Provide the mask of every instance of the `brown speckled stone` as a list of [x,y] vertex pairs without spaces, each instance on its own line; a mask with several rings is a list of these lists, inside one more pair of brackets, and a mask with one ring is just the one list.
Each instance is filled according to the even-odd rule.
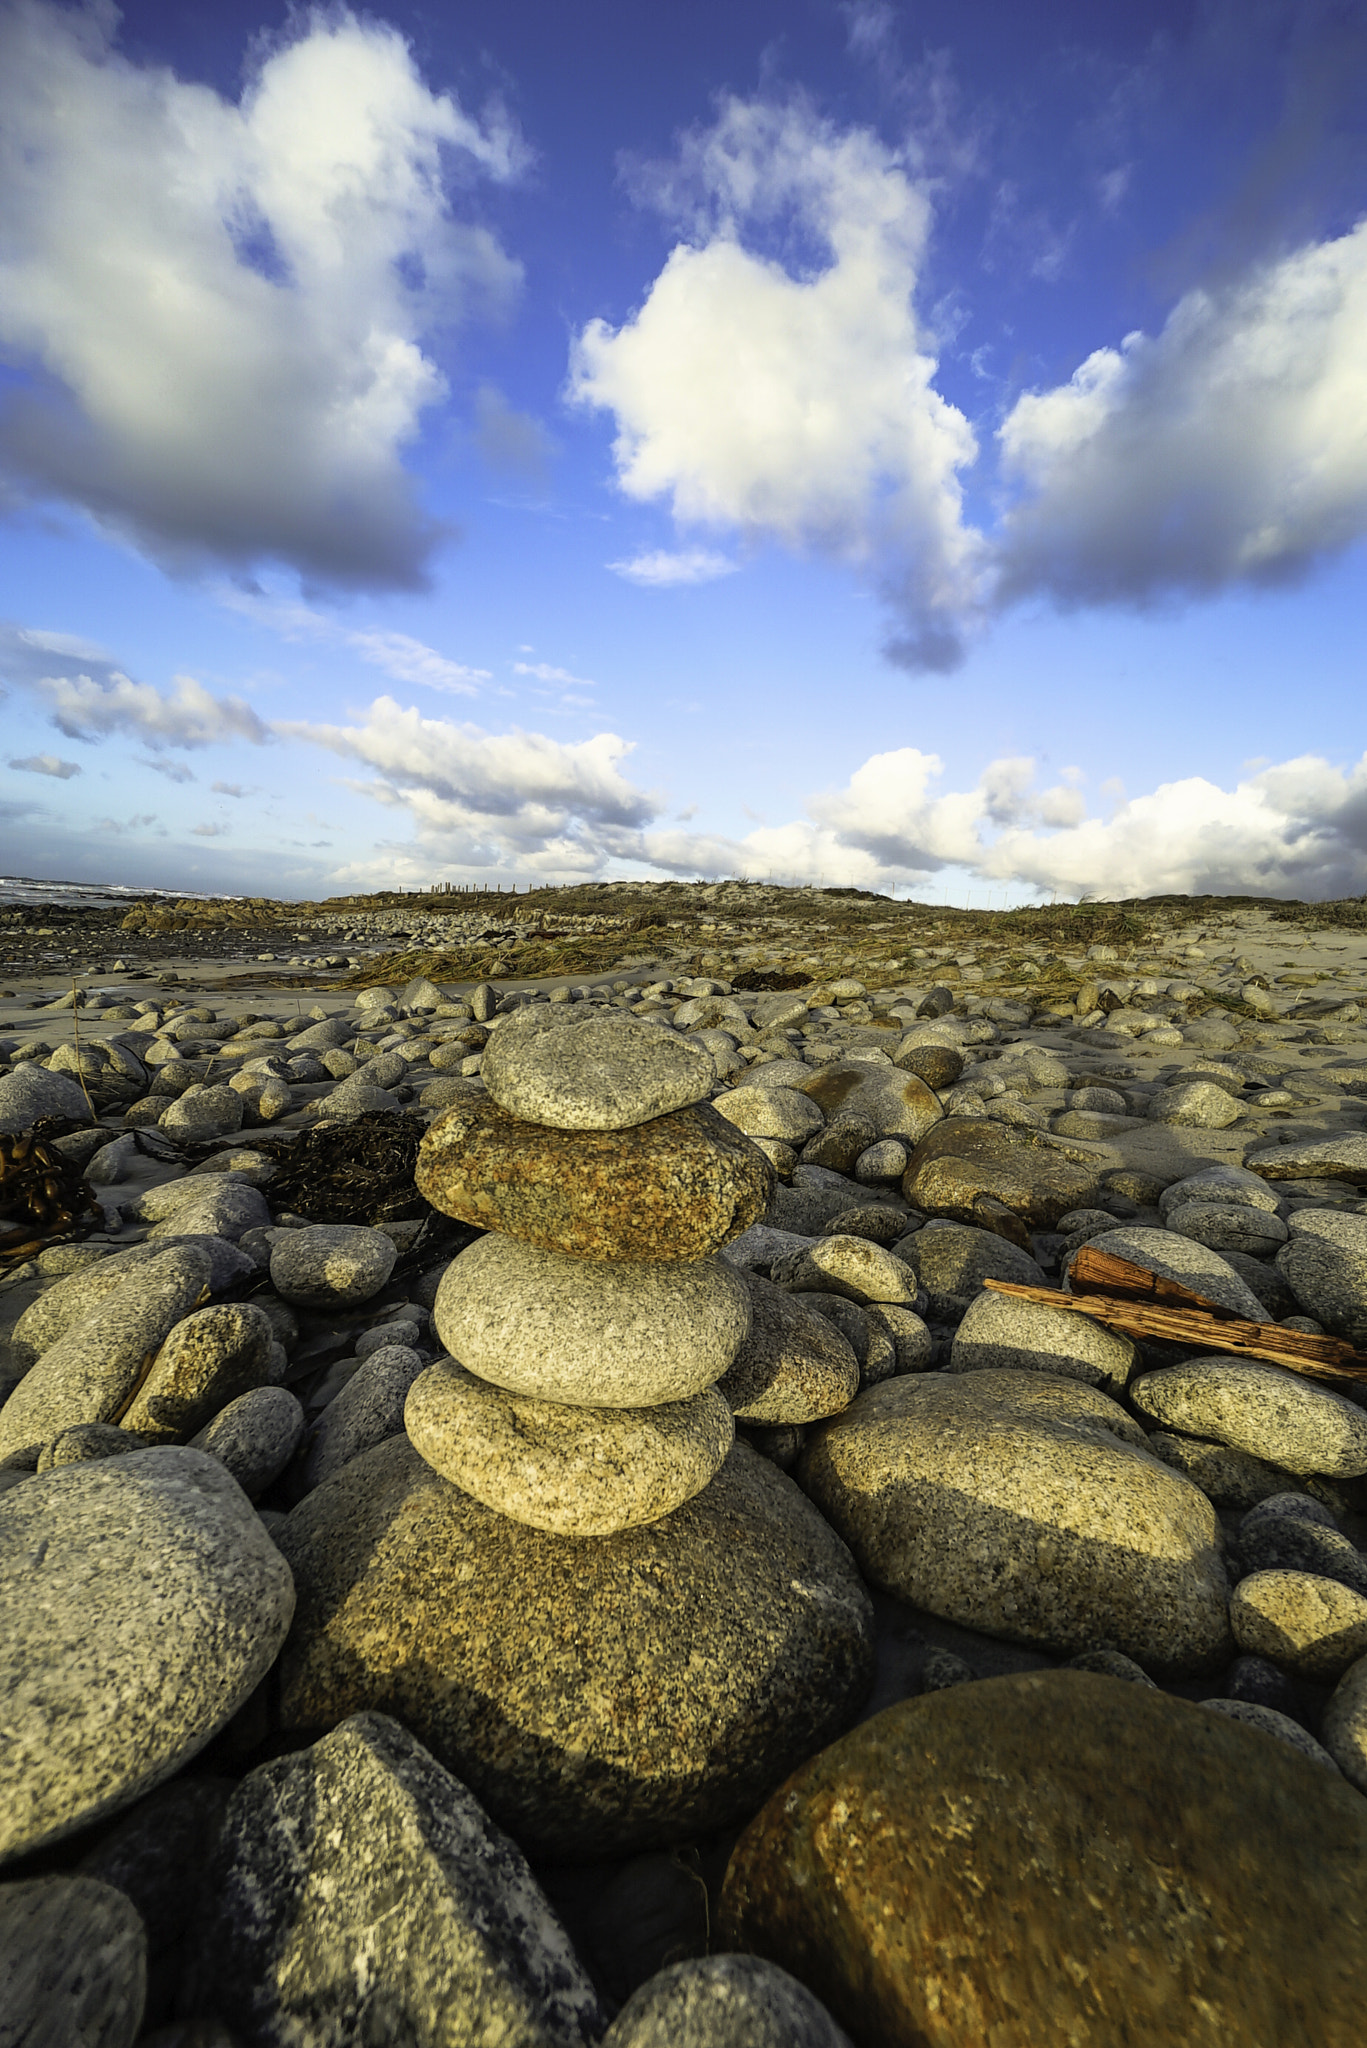
[[976,1208],[977,1196],[986,1194],[1002,1204],[1034,1230],[1049,1229],[1070,1209],[1086,1206],[1097,1198],[1102,1168],[1077,1164],[1062,1146],[984,1118],[949,1117],[929,1130],[916,1144],[901,1185],[905,1200],[926,1214],[979,1226],[982,1220]]
[[1148,1688],[1085,1672],[1057,1671],[986,1680],[920,1696],[887,1709],[816,1757],[773,1798],[740,1839],[726,1876],[718,1945],[758,1953],[797,1973],[862,2048],[1033,2048],[1066,2041],[1070,2048],[1189,2048],[1347,2048],[1359,2038],[1367,1984],[1367,1912],[1360,1875],[1367,1860],[1367,1805],[1353,1789],[1269,1735]]
[[520,1120],[487,1097],[455,1105],[438,1118],[423,1140],[415,1175],[420,1193],[443,1213],[546,1249],[585,1259],[698,1260],[716,1251],[764,1214],[774,1187],[774,1168],[751,1140],[708,1105],[695,1105],[619,1131],[563,1130]]
[[530,1852],[582,1859],[684,1841],[743,1817],[791,1770],[845,1728],[865,1695],[872,1672],[872,1608],[846,1548],[790,1481],[740,1443],[704,1492],[659,1522],[594,1541],[550,1535],[495,1514],[438,1476],[403,1437],[362,1455],[297,1507],[277,1539],[297,1583],[298,1615],[281,1663],[283,1725],[324,1729],[367,1707],[396,1716]]

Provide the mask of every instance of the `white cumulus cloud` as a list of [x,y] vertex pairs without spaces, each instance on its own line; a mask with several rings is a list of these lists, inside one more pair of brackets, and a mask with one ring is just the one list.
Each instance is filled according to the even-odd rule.
[[879,888],[915,887],[943,867],[962,869],[987,882],[1013,882],[1068,896],[1115,898],[1170,893],[1237,893],[1315,899],[1367,892],[1367,755],[1347,769],[1310,755],[1260,769],[1226,789],[1202,777],[1182,778],[1130,799],[1117,790],[1106,816],[1088,815],[1082,792],[1070,781],[1037,791],[1033,761],[1016,757],[991,762],[969,789],[943,790],[943,762],[911,746],[872,756],[843,787],[811,797],[805,817],[729,840],[677,832],[643,834],[645,858],[672,872],[728,873]]
[[484,864],[501,858],[543,871],[594,872],[615,853],[637,848],[640,828],[656,813],[656,801],[633,786],[620,771],[631,744],[612,732],[567,745],[535,732],[492,734],[473,725],[426,717],[386,696],[373,701],[360,724],[281,723],[274,728],[281,736],[310,743],[364,763],[378,772],[358,787],[378,802],[407,812],[415,822],[420,840],[446,857]]
[[[685,137],[678,164],[643,180],[649,197],[688,226],[639,308],[620,328],[595,319],[578,336],[571,359],[570,395],[616,416],[615,460],[620,488],[637,500],[667,499],[678,522],[728,528],[848,563],[894,606],[898,622],[890,652],[914,665],[947,668],[960,659],[962,618],[974,602],[980,543],[963,521],[959,473],[977,454],[970,424],[932,385],[936,362],[913,301],[930,221],[929,201],[898,158],[868,129],[840,130],[799,99],[783,104],[727,98],[712,128]],[[762,244],[799,236],[815,259],[790,267]]]
[[[271,732],[242,696],[215,696],[190,675],[175,676],[169,693],[131,679],[102,649],[70,636],[0,621],[0,677],[33,693],[50,711],[53,724],[70,738],[87,741],[124,733],[159,751],[166,746],[192,748],[236,740],[265,744]],[[189,779],[189,772],[149,763],[175,781]]]
[[664,588],[703,583],[735,573],[740,565],[717,550],[696,548],[679,551],[657,550],[646,552],[632,558],[613,561],[606,565],[611,571],[626,580],[648,588]]
[[440,532],[421,507],[399,456],[447,385],[422,340],[479,304],[506,299],[521,271],[482,225],[455,217],[448,193],[455,179],[511,178],[523,158],[516,132],[496,109],[481,121],[423,82],[406,41],[391,27],[339,8],[302,17],[293,38],[268,48],[237,104],[160,66],[134,64],[112,47],[118,12],[108,4],[72,11],[40,0],[11,0],[0,19],[0,343],[30,373],[0,412],[0,456],[22,490],[75,503],[173,568],[276,559],[321,582],[415,588]]
[[1156,338],[1136,333],[1089,356],[1066,385],[1020,397],[1000,429],[1003,468],[1020,493],[999,537],[999,592],[1004,600],[1043,590],[1067,605],[1207,594],[1236,583],[1269,584],[1291,580],[1367,531],[1367,225],[1366,220],[1349,233],[1261,265],[1234,282],[1185,294]]
[[263,745],[269,738],[268,729],[244,698],[232,695],[215,697],[191,676],[176,676],[166,694],[114,670],[105,681],[86,674],[42,677],[37,684],[38,695],[49,705],[53,723],[70,738],[87,740],[125,732],[153,747],[167,745],[191,748],[240,739]]

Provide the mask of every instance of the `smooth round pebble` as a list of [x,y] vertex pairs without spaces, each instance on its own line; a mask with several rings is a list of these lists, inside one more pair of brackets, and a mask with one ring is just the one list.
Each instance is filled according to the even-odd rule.
[[434,1324],[449,1354],[476,1375],[519,1395],[583,1405],[633,1408],[686,1399],[723,1376],[751,1327],[750,1297],[742,1274],[721,1257],[686,1263],[578,1260],[490,1233],[459,1254],[445,1270],[434,1305]]
[[378,1230],[352,1225],[313,1225],[291,1230],[277,1240],[271,1251],[270,1278],[282,1299],[309,1308],[335,1308],[356,1305],[373,1297],[387,1282],[398,1256],[394,1241]]
[[251,1500],[266,1490],[285,1468],[298,1445],[305,1424],[301,1403],[286,1387],[263,1384],[230,1401],[192,1438],[190,1447],[204,1451],[223,1464]]
[[818,2001],[792,1974],[756,1956],[725,1954],[677,1963],[663,1970],[633,1993],[603,2038],[602,2048],[850,2048],[849,2038]]
[[433,1468],[486,1506],[523,1523],[560,1535],[595,1537],[654,1522],[703,1490],[723,1464],[735,1434],[731,1409],[712,1386],[687,1400],[639,1409],[583,1407],[521,1397],[495,1387],[449,1361],[430,1366],[409,1388],[403,1419],[412,1444]]

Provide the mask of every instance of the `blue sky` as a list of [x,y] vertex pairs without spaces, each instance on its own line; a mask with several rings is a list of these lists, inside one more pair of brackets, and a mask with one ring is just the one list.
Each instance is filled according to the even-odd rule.
[[1367,891],[1363,539],[1367,524],[1367,20],[1358,4],[1009,5],[1003,0],[707,0],[285,11],[265,6],[0,4],[0,865],[11,872],[292,896],[428,882],[731,874],[865,886],[955,903],[1213,889],[1315,897]]

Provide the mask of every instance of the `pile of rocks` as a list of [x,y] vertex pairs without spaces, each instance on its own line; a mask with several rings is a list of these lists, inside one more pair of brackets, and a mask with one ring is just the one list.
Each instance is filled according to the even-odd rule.
[[[354,1461],[300,1505],[279,1537],[300,1602],[281,1672],[285,1726],[327,1725],[362,1709],[395,1714],[527,1844],[552,1855],[617,1854],[679,1839],[738,1817],[858,1706],[872,1671],[872,1610],[846,1549],[796,1489],[735,1435],[731,1407],[717,1383],[736,1369],[752,1331],[754,1281],[716,1253],[763,1212],[774,1183],[764,1155],[702,1101],[713,1079],[706,1059],[630,1021],[528,1010],[501,1029],[484,1069],[488,1093],[435,1122],[420,1155],[419,1184],[436,1205],[489,1231],[448,1266],[435,1301],[435,1327],[451,1353],[417,1378],[406,1401],[407,1434]],[[858,1370],[830,1371],[834,1347],[818,1326],[806,1353],[787,1356],[802,1412],[834,1412],[850,1400]],[[774,1345],[743,1379],[774,1385]]]

